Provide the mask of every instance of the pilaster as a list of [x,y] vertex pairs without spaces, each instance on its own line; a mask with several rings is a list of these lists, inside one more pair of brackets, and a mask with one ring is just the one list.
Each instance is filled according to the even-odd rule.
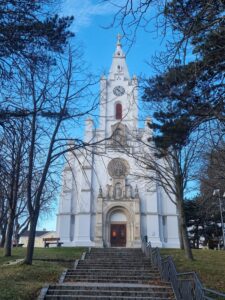
[[102,194],[99,194],[98,198],[97,199],[96,216],[95,236],[95,246],[98,247],[103,247],[103,199]]

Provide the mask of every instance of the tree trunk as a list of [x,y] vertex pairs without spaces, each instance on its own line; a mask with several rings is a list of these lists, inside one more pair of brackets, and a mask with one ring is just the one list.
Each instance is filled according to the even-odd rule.
[[4,256],[11,256],[12,242],[13,233],[14,223],[14,214],[11,210],[9,216],[9,218],[8,219],[6,235],[5,246],[5,251]]
[[190,260],[193,260],[193,257],[191,249],[190,244],[188,237],[186,222],[186,219],[184,209],[183,200],[179,199],[178,208],[179,206],[180,223],[182,232],[183,242],[185,253],[186,257]]
[[199,226],[197,226],[197,249],[199,249],[200,236],[199,235]]
[[24,262],[24,264],[30,265],[32,264],[34,248],[35,238],[36,229],[37,223],[39,212],[35,212],[33,217],[31,217],[30,226],[29,236],[26,255]]
[[2,228],[1,233],[1,240],[0,247],[3,248],[5,244],[6,236],[7,223],[6,222]]
[[182,228],[181,223],[180,216],[179,214],[178,221],[178,230],[180,245],[180,249],[184,250],[183,236],[182,232]]
[[19,217],[15,218],[15,222],[13,223],[15,223],[14,228],[14,240],[17,247],[19,243],[19,237],[20,239],[19,232],[19,227],[18,218]]

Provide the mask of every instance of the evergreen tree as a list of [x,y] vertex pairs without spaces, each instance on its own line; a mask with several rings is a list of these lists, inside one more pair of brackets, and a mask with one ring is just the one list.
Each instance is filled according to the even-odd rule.
[[[25,59],[29,65],[33,65],[33,67],[42,69],[49,66],[50,60],[54,65],[54,54],[59,53],[63,53],[68,43],[68,41],[74,34],[69,29],[74,17],[60,17],[56,14],[52,13],[53,7],[51,0],[4,0],[0,2],[0,41],[1,45],[0,54],[0,82],[1,92],[0,101],[1,105],[0,112],[0,125],[4,127],[4,123],[12,117],[23,117],[32,114],[33,112],[24,108],[21,104],[15,103],[11,103],[5,98],[3,89],[10,88],[10,82],[15,85],[15,73],[18,72],[18,61],[22,60],[23,64]],[[55,6],[59,0],[53,2]]]
[[64,47],[67,43],[69,38],[73,35],[68,29],[73,19],[72,17],[63,17],[61,18],[57,15],[52,15],[49,10],[53,8],[50,0],[3,0],[0,4],[0,38],[1,46],[0,53],[1,63],[0,67],[4,70],[4,63],[6,59],[14,56],[16,57],[21,55],[30,58],[34,58],[34,56],[40,57],[45,53],[40,50],[50,51],[63,52]]
[[210,198],[206,198],[205,195],[200,194],[200,195],[190,200],[185,201],[185,213],[186,217],[189,236],[190,241],[193,248],[199,248],[200,244],[206,246],[207,244],[209,248],[217,248],[221,239],[222,234],[221,225],[220,212],[219,211],[218,200],[211,196]]

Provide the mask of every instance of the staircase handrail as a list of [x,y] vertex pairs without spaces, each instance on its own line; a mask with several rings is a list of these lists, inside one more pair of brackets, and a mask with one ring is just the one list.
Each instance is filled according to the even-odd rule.
[[211,289],[204,287],[201,282],[198,276],[195,272],[183,272],[181,273],[177,272],[175,264],[173,258],[170,256],[162,257],[160,254],[159,248],[152,248],[151,243],[146,241],[146,239],[142,239],[142,250],[145,255],[150,258],[153,265],[158,268],[161,278],[164,280],[171,282],[177,300],[204,300],[225,299],[225,294],[221,292]]

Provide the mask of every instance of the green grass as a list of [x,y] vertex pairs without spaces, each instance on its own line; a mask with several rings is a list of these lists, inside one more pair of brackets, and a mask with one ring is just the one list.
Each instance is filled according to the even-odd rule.
[[64,269],[72,266],[72,263],[66,262],[66,260],[74,260],[80,257],[85,250],[85,248],[65,248],[36,248],[34,254],[34,258],[41,259],[54,259],[65,260],[65,262],[51,262],[38,260],[34,260],[32,266],[20,265],[4,266],[3,264],[9,261],[21,258],[24,258],[26,249],[22,248],[14,248],[12,257],[3,257],[3,249],[0,249],[0,300],[31,300],[36,299],[42,287],[45,283],[55,283]]
[[[55,283],[64,269],[69,267],[73,264],[65,261],[74,260],[80,257],[85,250],[85,248],[61,248],[36,248],[34,254],[34,258],[39,259],[53,259],[66,260],[63,262],[52,262],[37,260],[34,261],[32,266],[20,265],[4,266],[2,265],[8,261],[20,258],[24,258],[26,249],[22,248],[13,249],[13,257],[3,257],[3,249],[0,249],[0,300],[31,300],[36,299],[40,290],[45,283]],[[225,251],[203,250],[193,250],[195,260],[193,262],[186,259],[183,251],[175,249],[161,249],[160,251],[162,255],[172,255],[176,264],[177,270],[181,272],[190,271],[196,271],[202,282],[206,287],[215,289],[224,292],[225,290]]]
[[200,279],[204,286],[221,291],[221,292],[225,292],[225,251],[207,250],[198,249],[193,250],[194,261],[190,261],[186,259],[183,250],[173,249],[160,249],[161,255],[171,255],[174,259],[178,272],[184,272],[195,271],[198,275]]

